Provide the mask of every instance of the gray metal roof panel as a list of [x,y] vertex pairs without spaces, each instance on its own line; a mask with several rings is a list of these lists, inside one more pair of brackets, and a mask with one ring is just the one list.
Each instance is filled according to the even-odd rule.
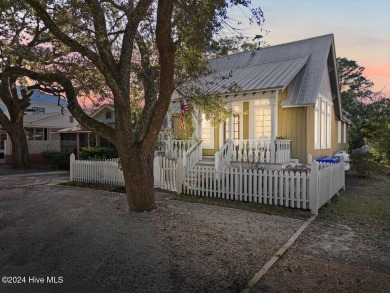
[[[325,65],[333,42],[333,34],[312,38],[303,40],[259,49],[217,58],[209,60],[209,65],[215,72],[213,75],[232,73],[232,77],[218,82],[219,86],[213,85],[208,86],[207,91],[215,93],[228,93],[227,86],[228,82],[235,82],[242,87],[242,91],[247,91],[274,88],[279,86],[284,87],[295,78],[306,63],[305,69],[301,71],[301,77],[300,88],[293,91],[299,95],[288,100],[290,106],[299,105],[314,104],[317,97],[320,84]],[[210,75],[205,79],[210,81]],[[297,63],[291,62],[295,59]],[[302,65],[303,59],[305,63]]]
[[208,75],[202,79],[202,83],[206,89],[208,93],[217,93],[222,94],[231,92],[229,86],[236,85],[239,90],[244,92],[247,91],[257,90],[271,88],[285,88],[289,83],[298,73],[307,62],[308,57],[301,57],[299,58],[284,60],[262,64],[257,64],[245,67],[241,67],[234,70],[229,69],[221,70],[216,73]]

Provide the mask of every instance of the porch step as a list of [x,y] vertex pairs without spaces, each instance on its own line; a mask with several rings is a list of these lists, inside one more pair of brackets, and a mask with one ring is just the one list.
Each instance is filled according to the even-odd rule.
[[210,156],[203,156],[201,160],[196,164],[199,166],[213,166],[215,165],[215,161],[214,157]]

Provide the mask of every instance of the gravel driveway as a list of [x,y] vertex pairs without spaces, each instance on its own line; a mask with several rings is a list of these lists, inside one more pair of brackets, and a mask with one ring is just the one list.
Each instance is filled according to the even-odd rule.
[[[149,213],[135,213],[127,211],[123,194],[64,186],[52,185],[53,181],[28,177],[18,176],[0,177],[0,276],[26,276],[24,284],[0,284],[0,292],[226,292],[240,292],[251,278],[294,233],[304,221],[213,206],[170,200],[167,193],[157,193],[157,209]],[[47,277],[56,277],[57,281],[62,280],[62,284],[47,284]],[[33,283],[43,277],[44,284]],[[61,179],[58,175],[53,177],[54,183]],[[17,187],[21,183],[25,186]]]

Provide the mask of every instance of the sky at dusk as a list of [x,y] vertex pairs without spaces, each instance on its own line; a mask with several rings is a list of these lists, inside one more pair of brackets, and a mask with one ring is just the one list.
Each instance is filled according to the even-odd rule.
[[[257,34],[263,35],[263,39],[269,46],[327,34],[333,33],[335,37],[336,53],[338,57],[344,57],[357,61],[359,65],[365,67],[364,75],[368,77],[375,85],[374,90],[381,90],[389,96],[390,92],[390,0],[252,0],[253,6],[260,6],[264,13],[265,19],[263,29],[268,30],[268,34],[259,31],[258,27],[245,25],[244,34],[251,38]],[[237,20],[244,20],[242,10],[235,9],[231,17]]]

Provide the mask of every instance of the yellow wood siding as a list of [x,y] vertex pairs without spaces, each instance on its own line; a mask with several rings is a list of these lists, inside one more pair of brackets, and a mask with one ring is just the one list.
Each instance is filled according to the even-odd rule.
[[180,129],[180,120],[179,116],[174,116],[173,118],[172,116],[173,122],[173,136],[178,139],[184,139],[184,130],[182,129]]
[[287,91],[282,91],[284,92],[279,93],[278,110],[278,136],[287,139],[291,140],[291,157],[299,159],[299,161],[306,161],[306,151],[307,129],[307,116],[306,107],[288,108],[283,109],[281,106],[281,103],[283,99],[287,98]]
[[249,139],[249,102],[243,102],[243,139]]

